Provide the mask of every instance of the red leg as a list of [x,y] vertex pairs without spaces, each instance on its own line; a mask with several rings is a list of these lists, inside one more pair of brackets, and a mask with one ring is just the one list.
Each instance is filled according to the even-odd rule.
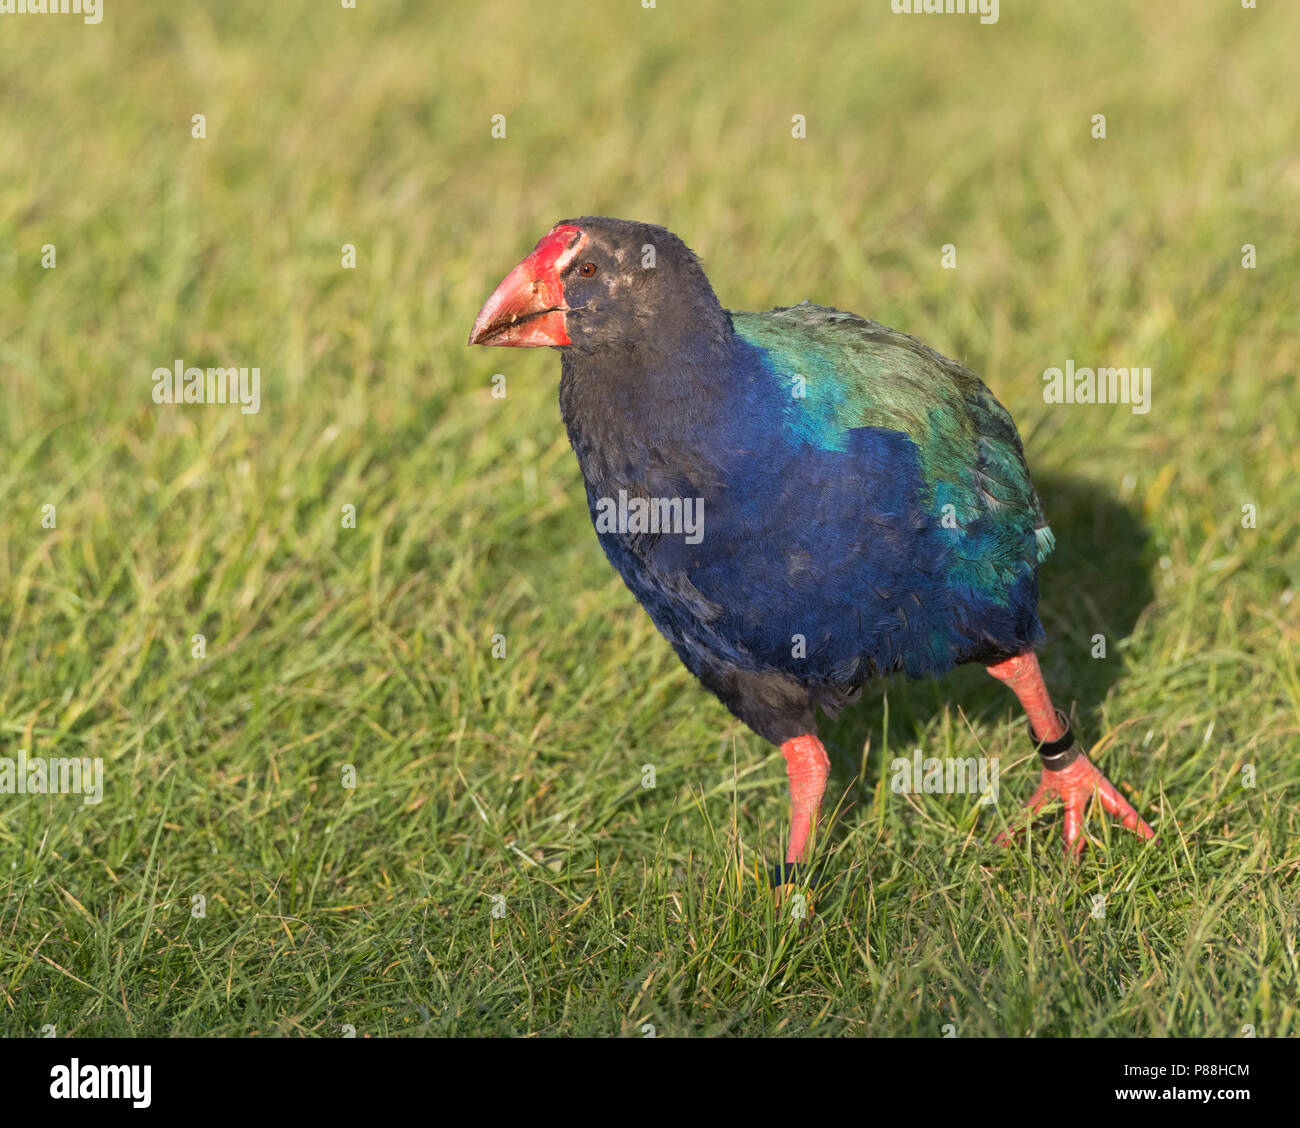
[[1028,717],[1034,737],[1042,741],[1054,741],[1065,735],[1066,729],[1052,704],[1035,652],[1031,650],[1022,654],[988,666],[988,672],[1009,686],[1016,694]]
[[817,821],[821,802],[829,776],[829,761],[822,743],[815,735],[805,734],[784,742],[780,747],[786,760],[793,811],[790,842],[786,858],[786,863],[798,863],[804,860],[809,836]]
[[[1039,786],[1025,806],[1030,813],[1036,813],[1052,795],[1060,798],[1065,806],[1065,833],[1067,848],[1076,855],[1081,854],[1085,840],[1081,832],[1087,807],[1095,793],[1105,811],[1120,818],[1124,826],[1135,831],[1144,839],[1155,838],[1154,832],[1102,773],[1082,754],[1059,770],[1044,768]],[[987,667],[989,673],[1011,687],[1025,709],[1035,741],[1050,742],[1058,740],[1066,734],[1068,727],[1053,706],[1034,651],[1027,652]],[[997,840],[1005,843],[1010,837],[1004,832]]]

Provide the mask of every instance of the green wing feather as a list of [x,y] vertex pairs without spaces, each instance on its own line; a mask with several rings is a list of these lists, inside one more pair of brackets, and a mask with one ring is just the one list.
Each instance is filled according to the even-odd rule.
[[[792,395],[785,425],[793,439],[831,450],[846,450],[851,429],[870,427],[905,433],[916,446],[931,513],[939,517],[950,504],[960,529],[980,529],[979,545],[972,544],[968,559],[977,569],[999,560],[1005,566],[1019,560],[1030,567],[1046,558],[1055,544],[1026,465],[1022,444],[1010,415],[975,374],[908,335],[849,313],[808,303],[759,313],[731,313],[736,333],[767,352],[774,375],[804,392]],[[1027,532],[1033,529],[1032,547],[1027,549]]]

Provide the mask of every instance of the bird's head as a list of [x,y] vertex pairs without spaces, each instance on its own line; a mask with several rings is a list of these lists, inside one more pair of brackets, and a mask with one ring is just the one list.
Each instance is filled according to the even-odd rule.
[[657,225],[600,217],[586,217],[563,221],[551,229],[497,287],[478,314],[468,343],[511,347],[566,346],[591,349],[648,341],[667,334],[682,319],[708,320],[711,315],[724,315],[696,257],[677,236]]

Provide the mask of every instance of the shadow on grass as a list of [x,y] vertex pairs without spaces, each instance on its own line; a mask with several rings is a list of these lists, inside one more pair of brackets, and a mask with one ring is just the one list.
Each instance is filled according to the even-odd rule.
[[[1105,486],[1076,478],[1041,473],[1034,478],[1056,539],[1056,548],[1040,569],[1040,616],[1048,638],[1039,648],[1040,661],[1055,704],[1073,715],[1082,742],[1095,741],[1097,709],[1124,672],[1118,643],[1129,634],[1152,598],[1149,531],[1138,515],[1138,504],[1127,505]],[[857,780],[859,798],[872,791],[881,769],[882,743],[889,757],[910,755],[924,726],[943,710],[961,708],[970,718],[991,719],[1020,709],[1013,695],[977,666],[966,666],[936,681],[910,681],[899,676],[866,688],[860,702],[820,728],[832,762],[832,793],[838,780],[841,791],[857,773],[864,744],[870,738],[872,750],[866,778]],[[1093,658],[1096,635],[1105,636],[1105,658]],[[886,727],[885,693],[888,697],[888,732]]]

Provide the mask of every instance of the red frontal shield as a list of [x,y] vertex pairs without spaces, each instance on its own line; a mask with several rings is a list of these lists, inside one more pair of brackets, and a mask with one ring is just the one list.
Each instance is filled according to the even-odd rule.
[[468,344],[516,347],[559,346],[570,344],[564,312],[567,307],[560,276],[587,241],[587,235],[575,225],[559,225],[540,240],[532,252],[512,270],[498,286],[478,313]]

